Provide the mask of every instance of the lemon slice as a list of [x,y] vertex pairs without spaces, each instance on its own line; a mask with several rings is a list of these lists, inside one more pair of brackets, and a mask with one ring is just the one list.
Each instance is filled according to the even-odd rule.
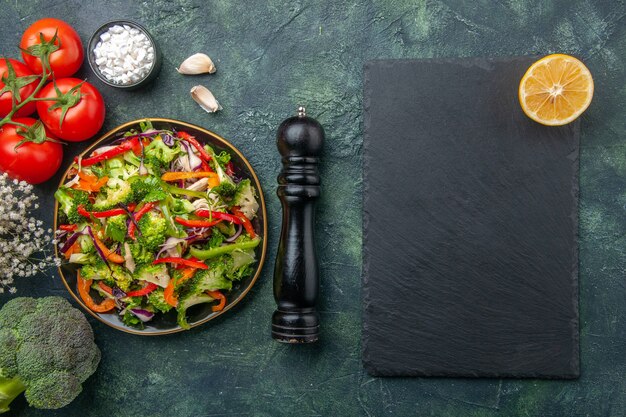
[[519,100],[524,113],[533,120],[544,125],[553,126],[564,125],[571,122],[581,115],[589,106],[593,97],[594,85],[590,71],[581,61],[571,56],[562,54],[553,54],[545,57],[532,64],[520,81],[519,90]]

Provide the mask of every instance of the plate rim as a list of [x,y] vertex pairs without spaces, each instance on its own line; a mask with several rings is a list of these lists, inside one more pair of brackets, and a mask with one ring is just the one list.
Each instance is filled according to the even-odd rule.
[[[95,312],[88,308],[70,286],[60,265],[56,266],[64,286],[75,301],[94,318],[108,326],[126,333],[144,336],[158,336],[176,333],[190,330],[216,318],[227,312],[241,301],[248,293],[261,275],[266,258],[267,248],[268,221],[263,189],[257,175],[249,161],[237,147],[225,138],[203,127],[191,123],[169,118],[149,117],[129,121],[115,127],[102,135],[78,155],[84,155],[93,151],[96,146],[116,133],[145,121],[176,124],[198,130],[220,142],[227,148],[234,152],[244,163],[251,175],[258,190],[258,195],[263,216],[262,228],[263,232],[263,238],[260,258],[254,275],[248,284],[237,298],[220,311],[213,312],[206,317],[194,323],[190,323],[189,329],[185,329],[178,325],[171,329],[148,332],[126,326],[121,326],[110,322],[100,317],[100,313]],[[55,198],[54,208],[53,231],[58,230],[58,202]],[[65,170],[58,185],[57,189],[65,183],[67,175],[72,165],[71,163]],[[54,250],[55,256],[60,259],[58,245],[54,244]]]

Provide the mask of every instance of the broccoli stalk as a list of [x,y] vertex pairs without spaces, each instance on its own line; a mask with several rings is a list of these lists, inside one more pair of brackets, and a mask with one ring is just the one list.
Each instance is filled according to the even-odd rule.
[[198,294],[190,293],[190,294],[180,299],[177,308],[177,321],[180,326],[185,329],[189,329],[190,327],[187,320],[186,314],[188,309],[193,306],[204,303],[209,303],[215,300],[209,295],[205,293]]
[[3,413],[9,411],[9,404],[19,395],[26,390],[26,385],[24,385],[19,377],[14,377],[12,378],[0,378],[0,413]]
[[101,355],[100,351],[94,342],[93,332],[84,315],[63,298],[59,297],[32,298],[18,297],[7,302],[0,311],[0,412],[7,411],[12,400],[24,391],[28,403],[35,408],[46,409],[55,409],[63,407],[75,399],[82,390],[82,384],[97,368]]
[[245,250],[255,248],[260,243],[261,239],[260,238],[256,238],[251,240],[240,241],[232,244],[208,249],[198,249],[191,245],[190,252],[191,256],[196,258],[200,260],[204,260],[217,257],[225,254],[230,253],[236,250]]

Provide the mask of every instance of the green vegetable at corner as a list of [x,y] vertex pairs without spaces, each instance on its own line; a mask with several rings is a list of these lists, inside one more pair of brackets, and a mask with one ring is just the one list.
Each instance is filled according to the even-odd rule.
[[24,391],[28,403],[33,407],[43,409],[56,409],[66,406],[78,396],[82,390],[82,383],[95,372],[101,357],[100,351],[94,342],[93,332],[84,315],[66,300],[60,297],[31,298],[20,297],[8,301],[0,311],[0,413],[7,412],[12,401]]

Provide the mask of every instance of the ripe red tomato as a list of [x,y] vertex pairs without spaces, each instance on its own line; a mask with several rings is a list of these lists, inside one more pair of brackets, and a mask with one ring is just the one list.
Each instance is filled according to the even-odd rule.
[[[35,22],[27,28],[22,37],[20,44],[20,48],[24,49],[41,43],[40,38],[40,33],[44,34],[44,38],[47,42],[52,39],[56,31],[61,47],[50,55],[50,67],[56,78],[61,78],[68,77],[76,73],[82,64],[84,56],[82,43],[78,34],[71,26],[62,20],[51,18],[45,18]],[[35,74],[43,74],[42,65],[40,59],[24,52],[21,53],[24,61]]]
[[[76,105],[68,109],[61,124],[62,108],[50,108],[55,105],[55,101],[38,101],[36,106],[40,119],[53,134],[66,141],[75,142],[83,141],[92,137],[99,131],[103,124],[105,116],[105,105],[102,96],[94,86],[87,82],[74,78],[56,79],[56,86],[64,95],[73,88],[81,84],[75,93],[80,94],[80,99]],[[57,94],[52,83],[48,83],[39,93],[37,97],[56,98]],[[72,100],[71,96],[63,101]]]
[[[32,184],[37,184],[45,181],[51,178],[56,172],[60,166],[62,161],[63,155],[62,145],[59,143],[47,141],[41,143],[27,142],[24,143],[15,150],[15,146],[24,138],[17,133],[17,127],[12,124],[6,124],[0,128],[0,171],[5,172],[12,178],[26,181]],[[31,126],[37,121],[32,118],[14,118],[15,122]],[[47,137],[55,138],[47,132]]]
[[[7,91],[0,96],[0,117],[6,116],[12,109],[12,100],[13,94],[9,91]],[[32,71],[23,63],[14,59],[8,59],[15,71],[15,75],[18,77],[33,75]],[[32,94],[38,83],[38,79],[18,89],[20,93],[20,102]],[[36,108],[35,102],[29,102],[14,115],[18,117],[27,116],[35,112]],[[0,91],[5,85],[1,80],[3,76],[8,76],[8,67],[6,61],[7,58],[0,58]]]

